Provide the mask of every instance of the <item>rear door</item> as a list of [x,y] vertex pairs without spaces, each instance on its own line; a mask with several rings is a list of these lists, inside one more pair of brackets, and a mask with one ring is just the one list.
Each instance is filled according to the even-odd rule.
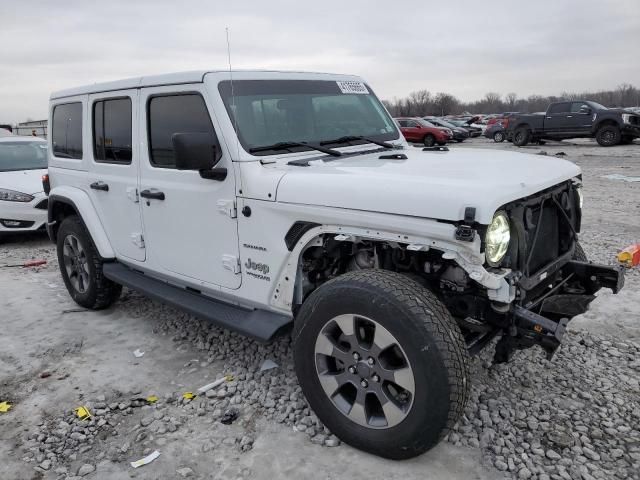
[[[174,277],[176,273],[198,284],[236,288],[240,286],[238,234],[235,207],[235,183],[234,170],[229,153],[217,134],[219,129],[210,113],[214,111],[207,97],[208,93],[201,84],[143,88],[139,100],[141,114],[144,119],[141,123],[141,179],[140,186],[141,206],[148,252],[147,268]],[[203,178],[199,171],[182,171],[176,169],[172,138],[175,133],[207,133],[215,138],[223,155],[216,166],[227,169],[227,176],[222,180]]]
[[561,102],[550,106],[545,117],[544,129],[546,134],[550,134],[560,136],[567,134],[571,127],[571,123],[569,117],[571,114],[571,102]]
[[90,95],[88,105],[88,122],[92,147],[88,155],[90,160],[87,190],[103,224],[105,230],[118,257],[124,257],[138,261],[145,261],[146,255],[138,194],[139,167],[138,136],[138,90],[123,91]]

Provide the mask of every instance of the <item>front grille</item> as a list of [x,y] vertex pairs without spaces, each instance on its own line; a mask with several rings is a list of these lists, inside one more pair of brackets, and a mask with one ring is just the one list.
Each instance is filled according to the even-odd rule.
[[[532,224],[527,231],[527,235],[529,238],[528,244],[534,248],[527,253],[530,255],[529,268],[529,272],[536,272],[560,255],[560,238],[559,212],[554,204],[549,205],[547,201],[544,206],[536,241],[533,245],[537,224]],[[532,208],[532,217],[537,223],[540,213],[540,207]]]
[[47,210],[48,208],[48,199],[46,198],[44,199],[34,206],[34,208],[43,210]]

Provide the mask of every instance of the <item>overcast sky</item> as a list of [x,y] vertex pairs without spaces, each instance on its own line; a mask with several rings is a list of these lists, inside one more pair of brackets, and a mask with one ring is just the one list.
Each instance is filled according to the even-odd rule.
[[447,91],[466,101],[479,98],[489,91],[516,92],[521,96],[614,88],[623,82],[640,86],[640,0],[519,0],[500,2],[478,0],[377,2],[333,0],[308,1],[250,0],[235,1],[161,0],[0,0],[0,122],[46,118],[48,95],[54,90],[90,83],[143,75],[195,69],[227,68],[225,26],[230,28],[233,68],[288,69],[358,74],[364,76],[381,98],[403,97],[413,90]]

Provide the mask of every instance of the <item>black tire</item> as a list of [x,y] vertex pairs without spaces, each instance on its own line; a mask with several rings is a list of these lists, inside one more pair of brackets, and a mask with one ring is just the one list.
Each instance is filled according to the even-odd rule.
[[436,143],[434,135],[428,134],[423,138],[423,142],[424,146],[429,147],[431,147]]
[[578,261],[587,262],[589,261],[587,256],[583,249],[583,248],[579,242],[576,242],[575,248],[573,256],[573,259]]
[[500,143],[504,142],[505,138],[505,136],[504,132],[500,131],[498,131],[493,134],[493,138],[494,142],[499,143]]
[[520,147],[522,146],[526,146],[529,142],[531,138],[531,131],[526,127],[520,127],[515,130],[513,137],[513,144]]
[[[345,274],[324,284],[312,293],[303,304],[294,323],[294,354],[296,373],[304,394],[318,417],[340,439],[356,448],[390,459],[405,459],[419,455],[433,447],[446,435],[462,414],[469,395],[469,358],[460,329],[443,304],[428,290],[410,278],[394,272],[379,270],[362,270]],[[414,378],[415,394],[405,417],[394,426],[375,428],[359,424],[353,421],[330,400],[320,382],[317,364],[316,341],[335,317],[347,314],[374,320],[389,331],[406,357]],[[359,365],[355,374],[360,375]],[[347,372],[345,363],[343,373]]]
[[618,126],[614,125],[604,125],[597,130],[596,135],[596,140],[599,145],[604,147],[608,147],[618,145],[621,141],[621,132]]
[[445,146],[447,142],[437,142],[439,146]]
[[[72,215],[64,219],[57,233],[57,253],[61,274],[66,287],[70,295],[76,303],[83,307],[94,310],[105,309],[115,302],[121,294],[122,286],[111,281],[105,277],[102,272],[103,262],[84,224],[78,216]],[[64,260],[70,257],[65,255],[65,242],[68,238],[73,240],[82,252],[83,263],[88,281],[79,287],[74,285],[74,281],[71,277],[77,276],[69,274]]]
[[628,136],[622,136],[621,141],[620,143],[623,145],[628,145],[633,143],[634,139],[634,137]]

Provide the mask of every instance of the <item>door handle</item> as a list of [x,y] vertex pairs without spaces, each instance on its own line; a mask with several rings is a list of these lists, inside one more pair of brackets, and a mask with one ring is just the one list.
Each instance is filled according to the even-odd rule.
[[109,185],[101,181],[97,181],[90,184],[90,188],[96,190],[105,191],[105,192],[109,191]]
[[164,192],[154,191],[150,191],[152,190],[145,189],[140,192],[140,196],[147,199],[164,200],[165,200],[165,196]]
[[573,118],[573,116],[571,115],[567,115],[567,118]]

